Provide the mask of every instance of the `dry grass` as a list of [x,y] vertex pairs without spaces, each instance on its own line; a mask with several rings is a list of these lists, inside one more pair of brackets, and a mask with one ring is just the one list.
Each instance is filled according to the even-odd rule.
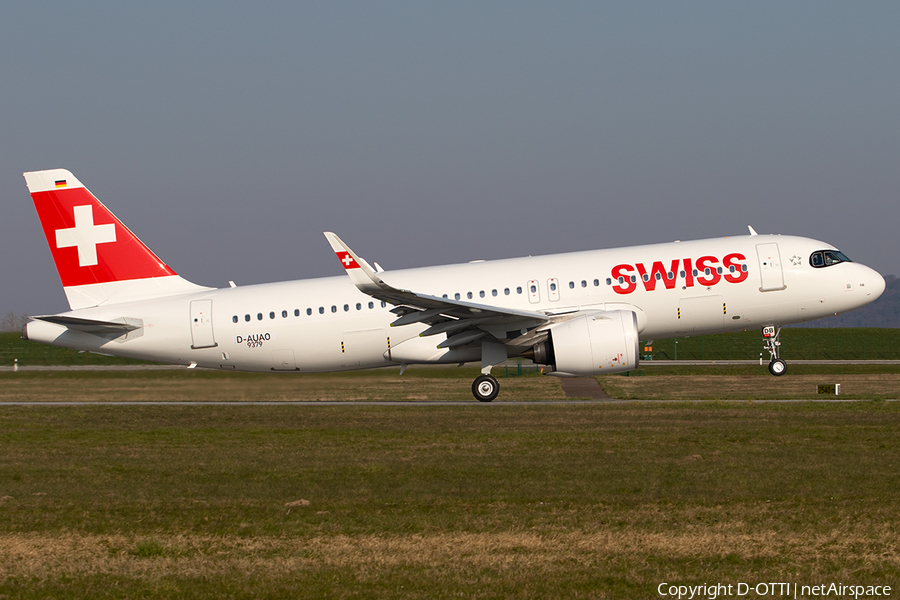
[[[897,539],[872,539],[870,530],[846,526],[823,533],[787,533],[773,529],[764,531],[733,531],[727,526],[675,533],[658,533],[642,531],[568,532],[546,535],[523,532],[456,533],[398,536],[333,536],[292,539],[280,537],[213,537],[185,534],[137,538],[125,535],[45,534],[0,534],[0,560],[3,576],[24,578],[75,577],[104,574],[151,580],[176,575],[180,577],[284,577],[296,572],[334,569],[383,570],[397,567],[423,569],[432,573],[474,568],[495,570],[524,569],[554,572],[563,564],[595,565],[607,561],[642,562],[653,556],[671,560],[752,562],[761,559],[776,559],[784,564],[774,570],[785,576],[792,569],[804,569],[806,576],[852,577],[850,569],[835,571],[829,564],[836,562],[848,565],[868,564],[869,569],[900,569],[900,554]],[[814,566],[821,563],[830,566],[825,573]]]
[[[104,373],[98,387],[98,378],[62,372],[5,378],[0,386],[0,401],[86,402],[111,401],[194,401],[199,399],[221,401],[446,401],[473,402],[468,378],[469,370],[458,375],[435,377],[410,373],[400,376],[394,371],[325,375],[264,374],[260,375],[178,371],[162,371],[143,373]],[[500,380],[502,399],[514,399],[518,401],[537,401],[563,398],[564,394],[555,378],[530,376],[504,378]]]

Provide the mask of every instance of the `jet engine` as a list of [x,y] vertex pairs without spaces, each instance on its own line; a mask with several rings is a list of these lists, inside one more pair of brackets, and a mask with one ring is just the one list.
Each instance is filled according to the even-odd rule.
[[532,348],[534,363],[551,366],[554,370],[551,374],[561,376],[587,376],[628,371],[637,368],[639,357],[639,336],[636,314],[630,311],[619,310],[589,313],[552,325],[547,339]]

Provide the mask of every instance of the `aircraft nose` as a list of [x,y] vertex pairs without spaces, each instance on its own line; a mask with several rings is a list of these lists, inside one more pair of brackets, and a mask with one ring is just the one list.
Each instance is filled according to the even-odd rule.
[[878,272],[871,268],[856,262],[856,265],[859,269],[857,277],[858,289],[865,294],[865,302],[869,303],[874,301],[882,295],[886,287],[886,283],[884,279]]
[[877,272],[871,269],[868,270],[872,273],[867,279],[866,282],[866,293],[872,302],[873,301],[880,297],[884,291],[886,286],[886,283],[883,277]]

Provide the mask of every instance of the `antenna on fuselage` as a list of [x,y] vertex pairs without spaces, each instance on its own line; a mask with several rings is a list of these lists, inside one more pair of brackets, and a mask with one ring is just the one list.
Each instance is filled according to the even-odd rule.
[[748,227],[750,234],[751,238],[753,236],[757,236],[758,234],[752,226],[748,225]]

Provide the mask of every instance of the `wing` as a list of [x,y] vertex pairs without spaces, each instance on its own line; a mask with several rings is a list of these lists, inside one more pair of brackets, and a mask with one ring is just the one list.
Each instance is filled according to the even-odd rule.
[[[421,323],[429,325],[419,336],[426,337],[445,333],[447,338],[436,347],[449,349],[479,342],[497,342],[511,346],[530,346],[547,336],[539,327],[551,322],[552,318],[543,312],[525,311],[448,299],[396,288],[386,283],[372,267],[352,250],[335,233],[325,232],[326,237],[356,287],[364,293],[394,306],[392,312],[399,317],[391,323],[392,327]],[[505,353],[500,362],[506,359]]]

